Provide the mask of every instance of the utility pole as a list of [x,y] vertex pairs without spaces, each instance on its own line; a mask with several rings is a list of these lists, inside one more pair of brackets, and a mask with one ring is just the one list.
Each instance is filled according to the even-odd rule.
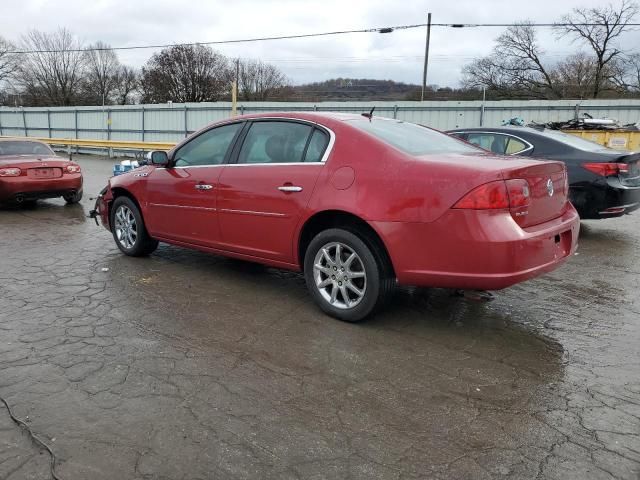
[[232,109],[231,116],[233,117],[237,116],[237,102],[239,83],[239,58],[237,58],[235,62],[236,64],[235,80],[232,84]]
[[426,40],[424,62],[423,79],[422,84],[421,97],[421,101],[424,101],[425,92],[426,88],[427,75],[429,54],[430,45],[431,23],[432,14],[429,11],[428,15],[427,26]]

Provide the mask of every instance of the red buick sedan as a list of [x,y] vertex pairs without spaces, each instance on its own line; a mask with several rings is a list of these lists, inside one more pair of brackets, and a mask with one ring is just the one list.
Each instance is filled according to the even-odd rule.
[[13,139],[0,139],[0,203],[21,203],[46,198],[63,197],[67,203],[76,203],[81,200],[83,180],[80,166],[74,162],[58,157],[49,146],[41,142],[33,140]]
[[136,257],[154,252],[159,241],[303,272],[312,297],[326,313],[346,321],[360,321],[384,303],[396,284],[467,289],[501,289],[556,269],[576,250],[580,218],[567,199],[567,177],[564,164],[495,155],[428,128],[400,121],[356,115],[307,113],[286,113],[239,117],[211,125],[193,134],[168,153],[157,151],[150,154],[151,164],[114,178],[100,194],[93,213],[112,234],[121,252]]

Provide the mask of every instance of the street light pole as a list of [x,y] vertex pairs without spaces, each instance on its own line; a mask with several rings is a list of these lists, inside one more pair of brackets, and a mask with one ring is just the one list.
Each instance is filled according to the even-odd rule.
[[431,20],[432,14],[428,13],[427,27],[426,40],[424,62],[423,79],[422,84],[421,97],[421,101],[424,101],[425,92],[426,88],[427,75],[429,54],[430,44],[431,24]]

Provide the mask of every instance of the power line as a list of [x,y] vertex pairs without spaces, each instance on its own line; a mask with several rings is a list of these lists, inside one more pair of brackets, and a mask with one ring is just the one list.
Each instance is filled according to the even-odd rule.
[[[244,43],[309,38],[360,33],[379,33],[384,34],[391,33],[397,30],[406,30],[427,27],[426,23],[399,25],[395,26],[313,33],[237,39],[197,42],[192,42],[114,47],[93,47],[61,50],[57,49],[17,50],[4,52],[8,54],[26,54],[99,51],[112,50],[121,50],[160,49],[181,46],[214,45]],[[525,25],[533,27],[594,27],[604,25],[599,23],[480,23],[474,24],[452,23],[432,23],[431,27],[466,28],[483,28],[500,27],[505,28]],[[640,26],[640,23],[629,23],[624,26],[633,27]]]

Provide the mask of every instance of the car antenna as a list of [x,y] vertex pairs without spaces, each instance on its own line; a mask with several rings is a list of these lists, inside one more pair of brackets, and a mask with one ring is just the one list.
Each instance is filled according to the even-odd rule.
[[373,106],[369,113],[362,113],[361,115],[366,118],[368,118],[371,122],[372,116],[373,118],[373,113],[376,107],[374,106]]

